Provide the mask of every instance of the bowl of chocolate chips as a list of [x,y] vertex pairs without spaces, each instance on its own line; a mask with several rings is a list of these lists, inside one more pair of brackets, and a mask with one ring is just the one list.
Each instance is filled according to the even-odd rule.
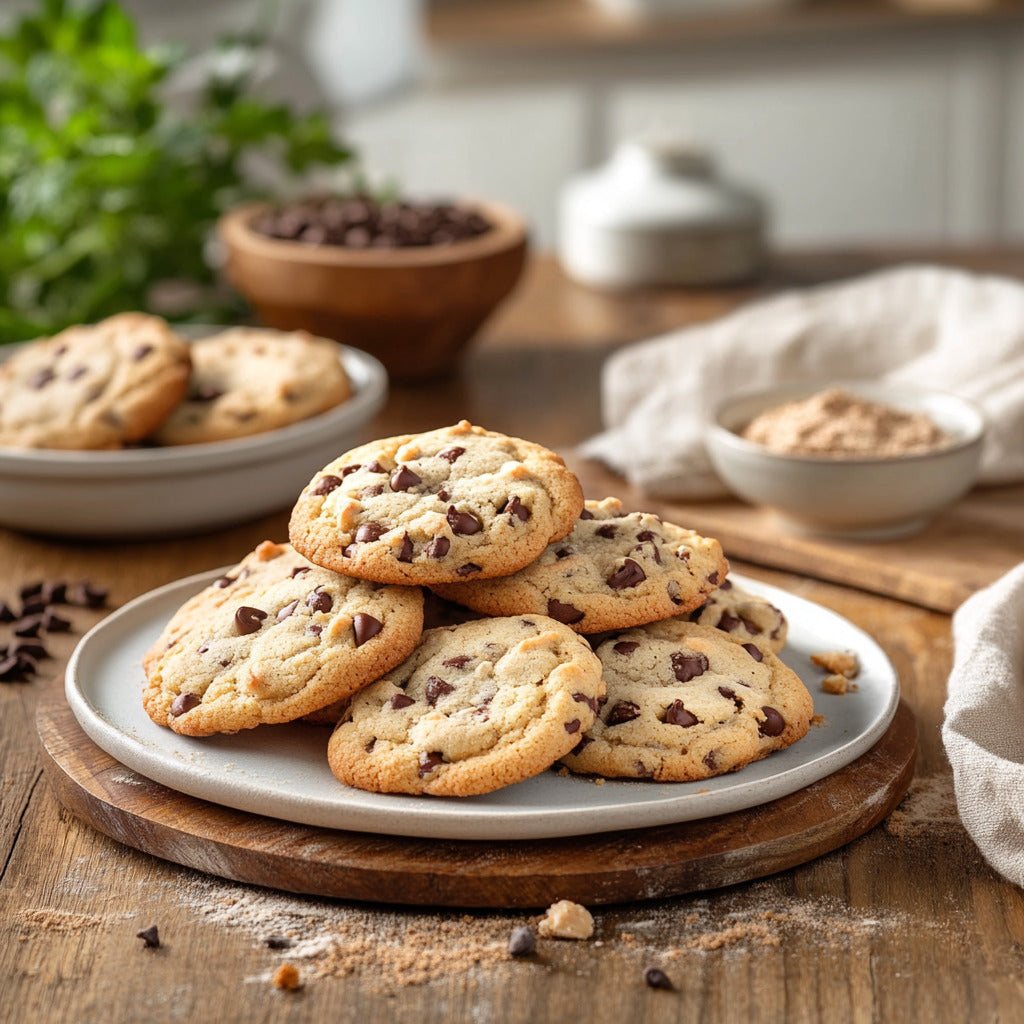
[[383,201],[361,196],[315,196],[280,204],[249,204],[229,212],[219,222],[219,235],[226,252],[226,273],[267,325],[286,330],[302,329],[369,351],[385,365],[393,382],[418,382],[453,372],[468,342],[517,282],[525,261],[527,234],[524,220],[512,210],[495,202],[429,202]]

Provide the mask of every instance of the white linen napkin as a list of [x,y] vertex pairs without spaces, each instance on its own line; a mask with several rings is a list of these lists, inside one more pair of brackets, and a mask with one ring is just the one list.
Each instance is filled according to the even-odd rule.
[[868,379],[943,389],[976,401],[987,415],[988,431],[979,480],[984,483],[1004,483],[1024,479],[1024,286],[1015,280],[923,265],[907,265],[837,284],[792,291],[752,304],[711,323],[687,328],[626,348],[607,359],[601,379],[604,432],[582,444],[581,454],[600,460],[650,495],[678,498],[711,498],[728,493],[711,468],[702,439],[704,425],[721,399],[734,392],[759,389],[779,383]]
[[953,623],[955,650],[941,735],[953,770],[957,806],[964,825],[990,865],[1015,884],[1024,887],[1024,562],[993,584],[969,598],[955,613]]

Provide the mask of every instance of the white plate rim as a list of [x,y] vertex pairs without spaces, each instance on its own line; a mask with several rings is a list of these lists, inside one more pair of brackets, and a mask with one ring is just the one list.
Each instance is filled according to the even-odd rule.
[[[189,759],[204,756],[211,738],[181,737],[152,723],[141,709],[142,664],[138,668],[137,706],[131,712],[154,741],[146,742],[110,721],[90,698],[91,679],[82,680],[83,662],[109,649],[110,637],[139,619],[149,640],[136,636],[140,658],[167,619],[153,620],[153,607],[175,607],[225,571],[221,568],[180,579],[140,595],[106,617],[81,638],[67,664],[65,692],[71,710],[90,740],[125,766],[173,790],[231,808],[302,825],[405,837],[468,840],[544,839],[597,834],[693,821],[754,807],[791,794],[838,771],[868,751],[888,729],[899,703],[899,681],[893,666],[874,638],[834,611],[784,590],[731,572],[729,579],[783,607],[794,633],[793,609],[812,610],[844,635],[856,637],[860,662],[870,664],[879,698],[867,725],[808,762],[799,758],[802,741],[738,772],[697,783],[662,783],[609,779],[598,788],[587,776],[561,777],[552,772],[483,797],[451,798],[366,793],[343,786],[331,775],[324,756],[321,763],[328,789],[316,797],[228,773],[214,778]],[[527,786],[546,793],[552,787],[590,787],[576,792],[593,801],[589,807],[544,806],[518,799]],[[268,726],[285,742],[285,730],[300,729],[315,737],[316,726]],[[820,671],[814,680],[804,679],[818,707],[824,696],[814,684],[824,675]],[[854,701],[867,692],[862,674],[859,691],[833,700]],[[619,799],[601,802],[593,794],[620,794]],[[215,737],[229,746],[234,737]]]

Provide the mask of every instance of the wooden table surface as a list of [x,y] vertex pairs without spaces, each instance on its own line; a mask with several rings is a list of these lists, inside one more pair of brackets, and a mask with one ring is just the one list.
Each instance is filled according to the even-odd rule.
[[[776,876],[701,895],[595,909],[596,934],[589,942],[546,941],[532,961],[510,960],[504,951],[510,929],[531,920],[530,913],[413,910],[293,896],[224,881],[135,852],[82,825],[56,802],[43,775],[34,722],[36,699],[57,681],[76,637],[103,612],[71,608],[74,632],[47,640],[55,656],[33,681],[0,685],[0,1019],[15,1021],[389,1021],[630,1022],[653,1021],[1005,1021],[1022,1019],[1024,895],[989,869],[959,824],[939,731],[952,648],[948,615],[798,576],[739,564],[737,568],[834,609],[876,637],[898,670],[905,698],[917,717],[920,745],[915,781],[903,803],[884,823],[844,848]],[[721,312],[752,293],[652,293],[621,297],[596,295],[566,283],[550,261],[537,260],[518,294],[474,347],[458,377],[431,387],[395,389],[366,438],[433,426],[462,417],[566,450],[598,427],[597,384],[602,357],[617,344]],[[0,531],[0,599],[13,600],[22,584],[39,579],[91,580],[110,589],[110,608],[164,582],[237,559],[264,537],[285,537],[286,513],[198,538],[84,545]],[[824,279],[884,264],[887,254],[811,254],[785,261],[760,288]],[[1021,274],[1024,253],[944,253],[944,262]],[[304,985],[294,993],[275,989],[269,976],[285,960],[298,966]],[[675,992],[651,990],[641,980],[646,965],[661,965],[674,981]],[[156,924],[161,948],[147,949],[135,933]],[[276,933],[292,937],[291,949],[271,949],[265,940]]]

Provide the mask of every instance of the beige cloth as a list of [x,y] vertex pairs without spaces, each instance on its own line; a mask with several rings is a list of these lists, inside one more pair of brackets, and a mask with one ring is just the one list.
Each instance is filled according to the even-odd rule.
[[1024,562],[988,588],[974,595],[960,607],[953,619],[955,658],[949,682],[942,736],[953,769],[957,804],[963,824],[992,867],[1017,885],[1024,886]]
[[1024,480],[1024,285],[1014,280],[916,264],[888,270],[843,283],[789,292],[745,307],[721,319],[630,346],[608,358],[602,377],[602,408],[605,431],[582,445],[581,454],[600,460],[650,494],[680,498],[717,497],[727,492],[711,468],[702,439],[704,425],[726,394],[784,383],[869,379],[944,389],[976,401],[986,413],[988,432],[979,480],[988,484]]

